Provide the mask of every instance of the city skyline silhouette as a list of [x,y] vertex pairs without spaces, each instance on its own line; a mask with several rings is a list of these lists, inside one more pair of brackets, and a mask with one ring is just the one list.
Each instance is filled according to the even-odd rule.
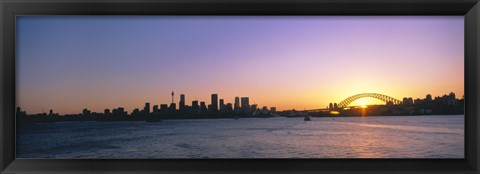
[[323,108],[334,102],[338,102],[352,95],[363,93],[380,93],[399,99],[404,97],[423,98],[427,94],[439,96],[453,92],[459,96],[464,94],[463,17],[428,16],[422,17],[355,17],[351,16],[337,17],[175,17],[68,17],[54,16],[34,17],[22,16],[18,18],[17,83],[17,105],[31,113],[38,113],[52,109],[61,114],[78,113],[83,107],[100,113],[105,108],[125,107],[128,111],[142,107],[145,102],[160,104],[170,102],[172,89],[178,94],[187,94],[187,100],[208,101],[211,93],[217,93],[223,99],[232,103],[236,96],[247,96],[259,106],[275,106],[279,110],[295,109],[299,110]]
[[[190,100],[191,105],[190,106],[185,94],[181,94],[178,96],[178,100],[175,100],[175,92],[171,91],[171,103],[157,103],[145,102],[142,110],[140,110],[138,106],[130,111],[121,106],[110,108],[104,108],[103,113],[105,115],[109,114],[111,110],[121,109],[121,113],[124,113],[128,115],[133,115],[145,112],[147,114],[159,112],[168,112],[167,114],[178,111],[185,113],[194,110],[194,114],[199,114],[201,110],[205,114],[215,114],[219,112],[229,114],[243,112],[242,114],[251,114],[257,111],[283,112],[288,111],[301,111],[316,112],[337,110],[341,111],[347,108],[363,108],[367,109],[370,106],[403,106],[403,107],[416,105],[416,107],[423,106],[424,109],[428,108],[431,109],[431,106],[425,105],[425,103],[436,102],[442,102],[437,104],[448,106],[462,106],[459,108],[463,111],[464,96],[462,94],[462,98],[458,98],[455,93],[451,92],[442,96],[433,96],[430,94],[426,94],[424,98],[403,97],[403,100],[396,99],[386,95],[374,93],[364,93],[351,96],[339,102],[330,102],[325,108],[319,107],[320,108],[298,109],[294,108],[290,109],[277,110],[276,106],[259,105],[251,102],[250,98],[245,96],[237,97],[231,102],[220,97],[217,93],[211,94],[211,100],[200,100],[194,99]],[[102,111],[93,111],[85,107],[80,114],[85,115],[85,112],[92,113],[102,113]],[[380,101],[380,103],[364,103],[364,99],[372,99]],[[55,113],[53,108],[48,108],[48,115],[58,115],[60,113]],[[26,111],[19,106],[17,106],[17,113],[21,112],[26,116]],[[41,113],[30,113],[30,115],[41,114],[47,114],[44,107]],[[74,115],[78,113],[65,113],[60,115]]]

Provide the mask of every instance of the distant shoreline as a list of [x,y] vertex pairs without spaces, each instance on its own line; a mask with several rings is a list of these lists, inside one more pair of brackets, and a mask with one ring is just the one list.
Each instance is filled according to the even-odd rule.
[[[448,114],[436,115],[432,114],[428,115],[423,114],[421,115],[374,115],[358,116],[359,115],[351,116],[342,115],[336,116],[319,116],[322,117],[335,117],[333,118],[338,117],[395,117],[395,116],[399,117],[403,117],[420,116],[458,116],[463,115],[463,116],[466,114]],[[318,118],[320,117],[315,117]]]
[[[258,117],[254,117],[250,116],[252,117],[217,117],[205,118],[207,117],[199,118],[168,118],[162,119],[156,122],[160,122],[164,120],[194,120],[215,119],[231,119],[235,120],[239,119],[258,118],[265,118],[263,119],[272,118],[288,118],[295,119],[304,118],[304,116],[296,116],[292,117],[282,116]],[[355,117],[359,118],[372,117],[401,117],[430,116],[466,116],[463,114],[446,114],[444,115],[382,115],[354,116],[347,116],[343,115],[333,116],[315,116],[311,118],[336,118]],[[149,122],[145,120],[81,120],[77,121],[73,120],[68,120],[63,121],[47,121],[31,122],[26,124],[45,123],[70,123],[89,122]],[[22,124],[17,119],[17,124]]]

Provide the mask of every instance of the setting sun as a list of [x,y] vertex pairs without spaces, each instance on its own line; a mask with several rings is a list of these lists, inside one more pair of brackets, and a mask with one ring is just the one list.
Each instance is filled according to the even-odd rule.
[[348,105],[351,106],[355,106],[363,108],[367,108],[369,104],[370,105],[375,105],[384,104],[386,103],[382,101],[374,98],[361,98],[355,101]]
[[[134,110],[143,108],[146,102],[153,106],[172,103],[171,91],[175,91],[174,102],[179,103],[180,94],[184,94],[185,104],[191,106],[193,101],[205,102],[206,108],[211,102],[211,95],[215,94],[226,103],[234,104],[236,97],[249,97],[251,103],[261,107],[275,107],[278,111],[295,109],[299,110],[322,109],[356,95],[364,93],[378,93],[400,100],[405,97],[424,98],[426,94],[437,96],[452,92],[463,96],[463,20],[459,17],[449,17],[442,20],[436,17],[380,17],[276,17],[254,18],[204,17],[200,18],[180,17],[154,17],[143,20],[117,18],[61,17],[20,17],[18,23],[18,57],[17,97],[18,105],[31,113],[42,113],[51,109],[58,114],[76,114],[86,108],[94,112],[121,107],[130,113]],[[385,105],[384,101],[373,98],[360,98],[347,106],[362,107],[374,105]],[[65,44],[61,37],[79,41]],[[444,49],[446,43],[459,46],[452,49]],[[438,30],[447,24],[456,27]],[[86,26],[95,30],[77,30]],[[132,49],[132,43],[142,43]],[[46,39],[52,44],[42,44]],[[45,31],[40,35],[37,30]]]

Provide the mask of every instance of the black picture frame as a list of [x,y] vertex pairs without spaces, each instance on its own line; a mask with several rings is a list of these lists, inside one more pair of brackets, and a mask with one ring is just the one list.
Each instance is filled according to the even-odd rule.
[[[0,172],[5,173],[184,173],[349,173],[353,172],[368,173],[479,173],[480,163],[479,124],[479,79],[480,5],[478,0],[274,0],[133,0],[0,0],[1,21],[0,26],[1,39],[0,104]],[[15,159],[15,18],[20,15],[464,15],[465,21],[465,159],[167,159],[139,159],[133,160],[117,159]]]

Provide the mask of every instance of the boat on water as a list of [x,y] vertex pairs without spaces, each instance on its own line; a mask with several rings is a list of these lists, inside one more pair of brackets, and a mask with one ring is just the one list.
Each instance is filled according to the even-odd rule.
[[305,116],[304,119],[304,121],[311,121],[311,117],[309,116]]

